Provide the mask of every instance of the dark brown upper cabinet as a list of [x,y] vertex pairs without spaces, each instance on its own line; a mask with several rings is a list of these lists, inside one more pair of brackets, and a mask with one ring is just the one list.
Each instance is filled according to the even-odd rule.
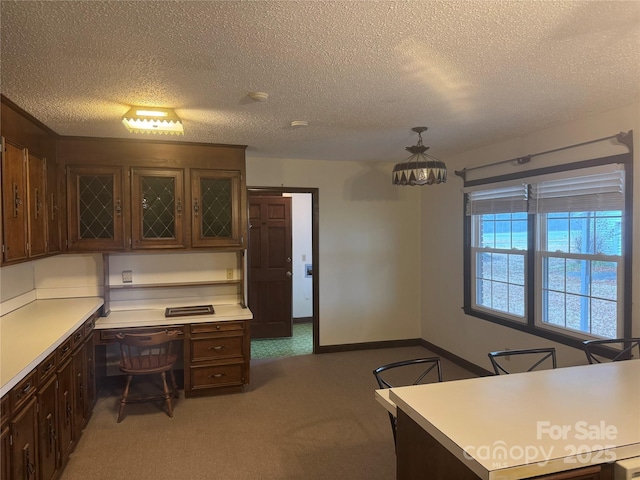
[[76,165],[67,167],[67,206],[68,250],[73,251],[117,251],[125,249],[125,220],[126,216],[124,200],[123,167],[93,166],[84,166]]
[[27,222],[28,216],[27,187],[27,150],[3,139],[2,144],[2,203],[3,237],[2,250],[4,263],[28,259]]
[[132,249],[151,249],[184,248],[184,215],[184,169],[177,169],[132,168],[131,172]]
[[244,241],[242,234],[241,195],[241,172],[235,171],[192,169],[191,174],[191,219],[192,247],[243,247]]

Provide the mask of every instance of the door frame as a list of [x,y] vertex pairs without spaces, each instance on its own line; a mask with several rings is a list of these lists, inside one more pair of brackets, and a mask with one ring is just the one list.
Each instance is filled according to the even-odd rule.
[[[247,186],[247,219],[248,215],[249,202],[248,199],[250,194],[273,195],[281,195],[285,193],[304,193],[311,194],[312,206],[312,264],[313,268],[312,299],[313,313],[312,317],[313,329],[313,354],[318,353],[319,349],[319,243],[319,188],[290,187],[271,187]],[[248,257],[245,264],[249,265]],[[249,254],[249,249],[247,249],[247,258]]]

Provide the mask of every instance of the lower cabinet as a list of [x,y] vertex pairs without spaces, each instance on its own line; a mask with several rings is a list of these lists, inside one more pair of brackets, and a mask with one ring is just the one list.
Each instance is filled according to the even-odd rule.
[[9,392],[2,399],[2,444],[0,466],[3,480],[50,480],[58,478],[91,413],[95,400],[95,381],[93,343],[93,317],[83,325]]
[[188,343],[186,347],[187,355],[185,361],[185,396],[205,395],[232,389],[241,389],[244,385],[249,383],[250,342],[249,325],[246,321],[225,321],[206,323],[197,323],[188,325]]
[[15,480],[33,480],[37,479],[39,473],[38,466],[37,438],[38,440],[37,429],[36,397],[32,397],[27,403],[12,419],[10,423],[12,478]]
[[40,480],[49,480],[55,477],[58,470],[57,420],[57,379],[54,374],[46,381],[45,385],[39,387],[37,395],[38,411],[38,436],[40,475]]

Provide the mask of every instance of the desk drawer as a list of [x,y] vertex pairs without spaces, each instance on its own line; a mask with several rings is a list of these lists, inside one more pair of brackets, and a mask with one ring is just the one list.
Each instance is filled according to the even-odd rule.
[[208,334],[217,332],[240,331],[244,331],[244,322],[230,321],[220,321],[222,322],[208,323],[203,323],[191,324],[191,333],[195,335],[200,334]]
[[195,366],[191,367],[191,390],[205,389],[214,387],[235,386],[242,386],[244,383],[244,363],[227,364],[202,366]]
[[120,333],[127,334],[125,333],[134,334],[155,333],[161,331],[167,330],[172,331],[177,330],[179,333],[177,338],[181,338],[183,335],[183,326],[178,326],[148,327],[142,328],[133,328],[113,329],[99,330],[100,334],[100,340],[105,341],[116,341],[116,335]]
[[241,335],[235,335],[231,336],[220,336],[204,338],[191,338],[191,361],[197,361],[212,360],[233,357],[243,357],[243,351],[244,337]]

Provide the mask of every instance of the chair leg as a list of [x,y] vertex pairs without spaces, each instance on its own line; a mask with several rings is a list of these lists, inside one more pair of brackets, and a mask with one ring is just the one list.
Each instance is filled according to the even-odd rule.
[[161,371],[161,375],[163,383],[163,388],[165,401],[168,411],[168,415],[169,417],[173,417],[173,413],[172,402],[171,398],[173,393],[169,390],[166,379],[166,373]]
[[133,377],[132,375],[128,375],[127,378],[125,388],[122,394],[120,402],[119,412],[118,416],[117,423],[120,423],[122,419],[122,416],[126,403],[129,392],[130,385]]
[[179,398],[179,393],[175,377],[173,370],[169,370],[171,382],[172,382],[172,386],[174,395],[173,395],[175,399]]

